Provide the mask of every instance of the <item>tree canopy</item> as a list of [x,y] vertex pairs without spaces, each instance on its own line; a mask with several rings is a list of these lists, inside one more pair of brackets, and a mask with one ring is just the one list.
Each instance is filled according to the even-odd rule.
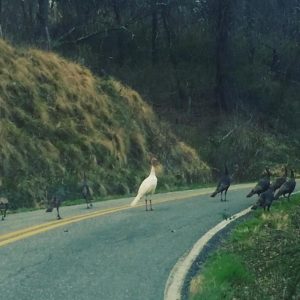
[[[0,33],[2,37],[16,44],[25,46],[29,45],[57,52],[88,67],[96,74],[101,76],[112,75],[135,89],[159,112],[174,122],[195,123],[208,122],[208,131],[218,126],[224,117],[231,120],[230,125],[221,127],[209,142],[213,145],[218,141],[237,139],[237,132],[248,132],[249,140],[243,140],[243,147],[254,145],[249,154],[254,155],[256,142],[250,139],[254,132],[267,131],[276,136],[289,136],[291,144],[296,146],[293,151],[299,147],[300,81],[300,0],[209,0],[67,0],[0,0]],[[207,158],[217,165],[216,157],[211,158],[211,150]],[[243,126],[248,124],[247,131]]]

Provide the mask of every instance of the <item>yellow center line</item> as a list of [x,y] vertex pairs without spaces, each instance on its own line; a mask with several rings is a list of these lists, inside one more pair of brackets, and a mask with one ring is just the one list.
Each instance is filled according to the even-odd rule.
[[123,205],[125,206],[120,206],[115,208],[111,208],[93,212],[82,215],[78,215],[63,219],[49,222],[34,226],[30,227],[2,235],[0,237],[0,242],[5,239],[12,237],[21,235],[30,231],[34,231],[39,229],[48,228],[52,228],[52,226],[56,226],[58,225],[62,226],[69,223],[79,221],[82,219],[92,218],[94,216],[98,216],[98,215],[110,213],[115,211],[115,209],[119,209],[128,208],[128,205]]
[[0,236],[0,247],[22,239],[41,233],[45,232],[49,230],[64,226],[70,224],[84,220],[112,213],[124,210],[129,208],[128,204],[125,206],[121,206],[116,208],[104,210],[99,211],[83,215],[76,216],[64,219],[57,221],[49,222],[44,224],[26,228],[22,230],[16,231]]
[[[4,246],[19,240],[27,238],[31,236],[51,230],[60,227],[77,222],[97,217],[106,215],[125,210],[132,209],[144,206],[144,203],[141,203],[132,208],[128,204],[111,208],[100,210],[82,215],[78,215],[59,220],[49,222],[29,227],[2,235],[0,237],[0,247]],[[201,191],[198,190],[194,191],[186,191],[186,194],[180,194],[178,195],[166,194],[164,199],[159,200],[155,198],[155,205],[178,200],[183,200],[188,199],[192,197],[204,195],[211,193],[215,188],[208,188]],[[233,186],[230,190],[235,190],[239,189],[248,188],[251,184],[245,184],[243,185]]]

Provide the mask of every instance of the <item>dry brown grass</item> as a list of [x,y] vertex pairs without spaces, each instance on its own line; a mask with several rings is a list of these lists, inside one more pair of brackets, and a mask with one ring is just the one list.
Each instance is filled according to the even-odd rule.
[[182,174],[183,184],[193,178],[201,183],[209,177],[210,172],[208,167],[199,157],[195,150],[179,140],[168,126],[159,121],[151,107],[135,91],[112,78],[96,78],[88,69],[61,58],[55,54],[34,49],[25,50],[15,49],[0,40],[0,73],[1,143],[0,152],[3,172],[0,179],[3,183],[3,191],[14,199],[12,203],[16,206],[23,206],[27,197],[26,205],[32,205],[42,200],[41,194],[63,185],[69,192],[69,197],[76,197],[78,184],[82,179],[84,170],[95,185],[95,193],[101,195],[102,191],[118,194],[124,192],[135,192],[140,179],[149,169],[149,156],[156,155],[161,163],[165,172],[160,174],[162,183],[167,173],[168,187],[178,173]]

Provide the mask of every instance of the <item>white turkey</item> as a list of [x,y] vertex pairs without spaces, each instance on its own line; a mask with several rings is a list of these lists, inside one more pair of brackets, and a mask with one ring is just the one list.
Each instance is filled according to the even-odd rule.
[[141,198],[145,197],[146,212],[147,210],[148,212],[148,200],[149,202],[150,210],[153,210],[152,206],[152,202],[151,198],[152,194],[154,194],[157,184],[157,179],[155,171],[155,167],[159,164],[156,158],[152,158],[151,161],[151,168],[150,173],[148,177],[144,179],[139,188],[137,195],[134,200],[130,204],[132,207],[136,205]]

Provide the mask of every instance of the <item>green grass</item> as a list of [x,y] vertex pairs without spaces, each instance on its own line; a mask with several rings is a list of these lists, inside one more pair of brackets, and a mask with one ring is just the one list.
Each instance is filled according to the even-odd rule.
[[199,299],[232,299],[234,294],[232,290],[232,286],[235,285],[239,286],[248,282],[253,281],[253,275],[248,272],[240,256],[231,253],[219,252],[211,257],[207,262],[207,266],[205,270],[203,275],[200,276],[201,280],[201,291],[195,295],[190,298],[194,300]]
[[237,226],[226,241],[221,245],[220,249],[209,258],[204,265],[203,270],[195,277],[194,277],[190,286],[190,300],[237,299],[300,299],[300,196],[293,196],[291,201],[281,200],[271,207],[271,212],[267,213],[261,211],[255,211],[250,219]]

